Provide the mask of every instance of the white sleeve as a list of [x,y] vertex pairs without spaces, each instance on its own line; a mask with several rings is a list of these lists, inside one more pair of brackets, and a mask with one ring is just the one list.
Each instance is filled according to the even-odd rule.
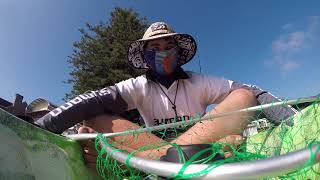
[[230,92],[233,81],[222,78],[208,76],[202,75],[201,78],[202,78],[201,82],[203,83],[201,84],[203,96],[203,101],[205,105],[214,104],[216,104],[222,102],[227,96]]
[[140,76],[136,78],[131,78],[127,80],[123,81],[120,82],[115,85],[117,88],[122,98],[127,102],[128,106],[128,110],[130,110],[136,108],[140,105],[143,100],[144,95],[146,90],[145,88],[146,86],[147,80],[144,76]]

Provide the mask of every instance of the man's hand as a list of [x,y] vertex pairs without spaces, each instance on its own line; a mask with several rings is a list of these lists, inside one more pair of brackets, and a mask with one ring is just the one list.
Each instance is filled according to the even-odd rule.
[[[95,149],[95,147],[94,140],[86,140],[81,142],[81,146],[83,150],[83,156],[86,164],[89,168],[94,170],[96,169],[96,165],[97,153]],[[79,128],[78,132],[81,133],[96,133],[96,131],[95,130],[91,128],[86,126],[83,126]]]
[[[226,137],[221,139],[216,142],[219,142],[229,144],[233,146],[233,148],[237,149],[237,147],[238,147],[245,141],[245,137],[244,139],[241,135],[229,135],[231,136],[226,136]],[[225,152],[224,154],[225,158],[227,158],[233,156],[232,150],[231,147],[227,146],[225,146],[221,149]]]

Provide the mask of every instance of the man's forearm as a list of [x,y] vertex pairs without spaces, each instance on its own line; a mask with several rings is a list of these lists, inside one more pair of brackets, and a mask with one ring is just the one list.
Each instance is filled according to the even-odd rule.
[[38,125],[43,128],[55,133],[61,133],[68,128],[73,126],[81,121],[91,119],[99,115],[106,113],[121,113],[127,109],[127,104],[122,98],[119,94],[117,90],[114,86],[109,86],[111,87],[104,88],[98,91],[92,91],[89,93],[83,94],[78,96],[66,103],[60,106],[49,113],[35,122]]

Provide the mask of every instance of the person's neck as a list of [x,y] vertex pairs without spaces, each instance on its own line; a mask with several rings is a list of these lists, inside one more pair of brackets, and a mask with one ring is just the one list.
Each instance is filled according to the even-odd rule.
[[174,82],[176,80],[180,79],[179,72],[183,71],[182,69],[178,67],[173,73],[166,75],[162,75],[155,73],[157,72],[150,71],[148,72],[151,77],[152,80],[159,83],[168,89]]
[[185,79],[190,77],[184,72],[184,71],[181,67],[177,67],[177,69],[171,74],[166,76],[162,76],[152,71],[151,70],[147,71],[147,76],[152,80],[159,83],[167,88],[169,88],[174,82],[175,81],[179,79]]
[[158,82],[162,85],[166,87],[167,89],[173,84],[176,79],[175,79],[173,74],[169,74],[171,75],[160,76],[162,75],[156,75],[156,77],[155,77]]

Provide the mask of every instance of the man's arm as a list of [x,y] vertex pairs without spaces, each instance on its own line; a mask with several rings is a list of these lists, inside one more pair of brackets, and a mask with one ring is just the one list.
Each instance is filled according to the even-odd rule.
[[118,89],[114,86],[110,86],[97,91],[93,91],[78,96],[66,103],[60,106],[49,113],[35,122],[38,125],[43,128],[55,133],[61,133],[68,128],[84,120],[87,120],[106,113],[110,113],[115,114],[123,112],[127,109],[128,106],[119,93]]

